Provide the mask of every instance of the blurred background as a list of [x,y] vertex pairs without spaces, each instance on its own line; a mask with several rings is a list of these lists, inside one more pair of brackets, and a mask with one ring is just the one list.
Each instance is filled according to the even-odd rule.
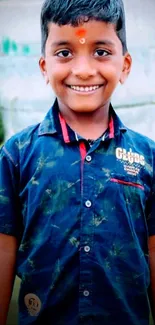
[[[45,84],[38,67],[38,62],[40,55],[40,10],[43,0],[0,0],[0,105],[6,131],[6,138],[28,125],[35,123],[41,120],[51,105],[54,96],[49,86],[45,86]],[[155,121],[154,117],[155,99],[155,0],[124,0],[126,12],[128,47],[133,59],[132,73],[124,86],[119,86],[113,98],[113,106],[118,109],[123,121],[130,127],[154,139],[155,139]]]
[[[40,11],[43,0],[0,0],[0,115],[0,142],[4,141],[3,137],[4,129],[6,139],[18,131],[31,124],[41,121],[54,100],[54,95],[49,86],[46,86],[39,70],[38,63],[40,55]],[[126,11],[128,48],[133,58],[133,65],[131,74],[128,80],[124,86],[119,86],[113,98],[112,102],[118,113],[126,125],[143,134],[155,140],[155,0],[124,0],[125,9]],[[19,281],[17,280],[13,297],[8,324],[11,325],[16,325],[16,299],[19,285]]]
[[[45,86],[45,84],[38,67],[38,62],[40,55],[40,10],[43,0],[0,0],[0,104],[5,126],[7,138],[27,125],[35,123],[41,120],[51,105],[54,96],[49,86]],[[154,116],[155,100],[155,0],[124,0],[125,9],[126,11],[128,48],[133,58],[132,72],[125,85],[119,86],[113,98],[113,106],[118,109],[123,121],[130,127],[154,139],[155,139],[155,120]]]

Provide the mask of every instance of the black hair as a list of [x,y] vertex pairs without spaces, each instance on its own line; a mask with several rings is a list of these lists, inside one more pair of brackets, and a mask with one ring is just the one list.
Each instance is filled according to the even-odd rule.
[[124,55],[127,51],[126,33],[125,20],[125,15],[123,1],[121,0],[45,0],[42,7],[41,14],[41,44],[42,54],[45,54],[45,47],[46,41],[48,37],[48,23],[52,22],[60,26],[69,24],[76,27],[81,24],[90,20],[102,21],[108,23],[114,24],[118,38],[119,38],[122,44],[123,50]]

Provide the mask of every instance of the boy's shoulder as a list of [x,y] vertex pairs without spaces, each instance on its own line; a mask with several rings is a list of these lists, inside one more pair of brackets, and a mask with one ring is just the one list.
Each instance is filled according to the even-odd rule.
[[21,150],[28,149],[28,148],[33,146],[34,143],[38,136],[39,132],[40,123],[37,123],[37,124],[29,126],[25,128],[21,131],[17,133],[7,140],[2,147],[2,152],[4,152],[11,161],[16,165],[18,165],[17,161],[19,161],[19,155]]
[[19,156],[25,156],[32,151],[33,151],[34,147],[38,145],[40,137],[47,134],[54,134],[56,130],[55,127],[52,110],[50,109],[47,113],[43,120],[39,123],[29,126],[14,135],[9,139],[5,142],[2,148],[2,151],[5,152],[8,157],[14,157],[14,159],[19,161]]
[[155,150],[155,141],[152,139],[134,130],[127,127],[126,126],[128,136],[131,140],[132,141],[136,143],[136,144],[140,146],[140,148],[145,149],[149,148],[153,150]]
[[124,134],[124,139],[127,146],[129,146],[128,145],[132,147],[136,146],[137,148],[138,149],[144,151],[151,150],[155,151],[155,141],[152,139],[143,134],[136,131],[131,128],[129,128],[125,123],[125,126],[121,119],[119,115],[117,115],[117,111],[116,111],[113,109],[112,111],[114,122],[116,129],[122,130],[123,136]]
[[18,132],[13,135],[8,139],[7,140],[4,145],[7,146],[9,146],[15,144],[20,150],[20,145],[17,144],[23,143],[23,146],[25,143],[25,145],[32,140],[33,137],[37,135],[39,131],[39,127],[41,123],[36,123],[38,124],[31,125],[25,128]]

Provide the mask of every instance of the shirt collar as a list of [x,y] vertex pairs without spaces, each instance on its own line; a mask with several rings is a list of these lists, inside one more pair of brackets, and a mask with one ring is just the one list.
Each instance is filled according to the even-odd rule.
[[44,119],[40,124],[38,134],[39,136],[48,135],[52,135],[56,133],[57,133],[56,123],[55,122],[55,118],[57,114],[58,108],[58,104],[56,99],[54,103],[54,104],[48,112]]
[[[67,124],[65,120],[59,111],[58,103],[56,99],[52,107],[48,112],[44,119],[41,123],[39,127],[39,131],[38,134],[39,136],[48,135],[52,135],[57,133],[62,135],[63,139],[65,143],[70,143],[74,141],[78,141],[81,139]],[[121,132],[125,132],[128,130],[127,129],[121,121],[116,113],[113,108],[111,104],[110,103],[109,118],[109,125],[107,130],[104,134],[101,140],[104,141],[108,139],[112,139]]]
[[109,117],[110,115],[109,124],[109,139],[116,138],[114,137],[121,133],[122,131],[123,133],[127,131],[127,128],[122,122],[118,116],[113,108],[113,107],[110,103]]

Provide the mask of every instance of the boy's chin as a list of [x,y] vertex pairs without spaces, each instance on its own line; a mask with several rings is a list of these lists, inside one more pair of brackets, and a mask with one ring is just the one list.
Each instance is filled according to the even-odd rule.
[[94,112],[99,108],[95,106],[96,107],[89,107],[91,106],[83,107],[85,106],[79,107],[81,106],[77,107],[79,106],[73,107],[73,106],[69,108],[76,113],[93,113]]
[[98,103],[96,102],[92,103],[92,102],[88,100],[86,103],[86,101],[81,102],[81,103],[77,101],[68,103],[69,104],[68,107],[70,107],[71,110],[77,113],[92,113],[98,110],[102,105],[102,104],[98,102]]

